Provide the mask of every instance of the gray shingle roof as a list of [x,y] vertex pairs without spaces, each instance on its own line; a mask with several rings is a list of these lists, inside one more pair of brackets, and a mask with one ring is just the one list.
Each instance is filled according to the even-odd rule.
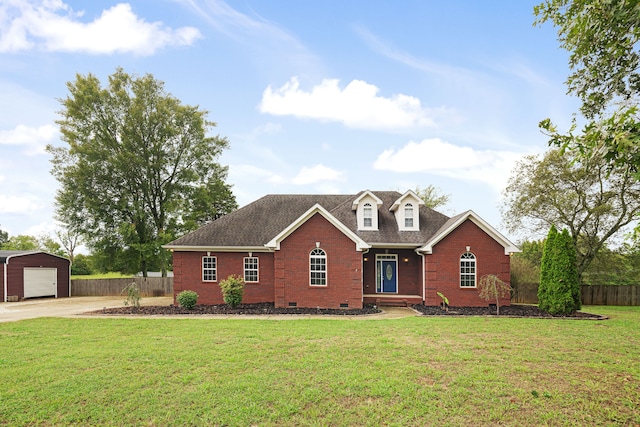
[[358,231],[356,213],[352,208],[352,203],[361,193],[353,195],[267,195],[168,244],[167,246],[220,247],[262,247],[317,203],[328,211],[338,220],[369,244],[383,243],[421,245],[437,232],[449,218],[442,214],[424,206],[420,206],[419,213],[420,231],[399,231],[393,212],[388,211],[391,206],[402,194],[395,191],[374,191],[373,193],[384,202],[378,211],[379,231]]

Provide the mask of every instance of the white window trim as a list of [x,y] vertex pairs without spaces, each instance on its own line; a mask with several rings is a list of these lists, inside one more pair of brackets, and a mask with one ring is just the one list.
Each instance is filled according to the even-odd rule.
[[[403,213],[404,229],[409,230],[414,230],[416,221],[415,216],[415,211],[414,207],[412,203],[408,202],[404,204],[403,209]],[[410,208],[411,214],[410,216],[407,216],[407,212]],[[407,225],[407,220],[411,219],[411,225]]]
[[[259,258],[254,256],[250,256],[252,257],[244,257],[243,260],[243,276],[245,283],[258,283],[259,281]],[[248,280],[247,277],[247,271],[255,271],[256,275],[256,280]],[[247,263],[246,265],[247,260],[254,260],[255,258],[255,268],[247,269]]]
[[[320,248],[314,248],[309,254],[309,286],[316,287],[328,287],[328,259],[326,251]],[[311,266],[312,259],[324,259],[324,284],[312,284],[312,274],[313,272]],[[313,255],[317,251],[322,251],[323,255]]]
[[[212,256],[207,255],[203,256],[202,255],[201,266],[201,277],[203,282],[217,282],[217,267],[218,265],[216,256]],[[214,265],[216,265],[212,268],[205,268],[205,259],[207,258],[215,260],[214,261]],[[213,271],[214,278],[213,280],[205,279],[205,271]]]
[[[373,208],[371,204],[371,203],[366,202],[363,206],[363,228],[368,229],[373,229]],[[367,226],[367,220],[369,220],[369,224]],[[368,217],[367,213],[369,213]]]
[[[460,256],[459,261],[459,268],[460,272],[459,283],[460,288],[466,289],[470,289],[477,288],[477,259],[475,255],[471,252],[465,252]],[[473,266],[473,274],[467,273],[462,273],[462,264],[463,260],[466,262],[471,262],[472,260]],[[463,279],[463,275],[465,277],[469,277],[473,276],[473,280],[474,286],[462,286]],[[462,258],[469,254],[473,258]]]

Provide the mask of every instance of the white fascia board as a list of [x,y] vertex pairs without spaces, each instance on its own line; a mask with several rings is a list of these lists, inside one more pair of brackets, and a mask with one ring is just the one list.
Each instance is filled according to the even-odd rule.
[[280,243],[314,215],[318,213],[326,219],[335,227],[355,243],[357,251],[361,251],[369,248],[369,245],[338,220],[319,204],[316,204],[308,210],[265,245],[268,248],[275,250],[280,250]]
[[362,199],[363,199],[368,196],[369,197],[373,199],[377,205],[377,206],[381,206],[383,204],[382,200],[370,191],[366,190],[357,198],[353,201],[352,206],[352,210],[356,210]]
[[177,252],[247,252],[270,252],[270,250],[264,246],[193,246],[163,245],[162,248]]
[[411,243],[391,243],[371,242],[373,243],[369,243],[372,249],[373,248],[380,248],[401,249],[413,249],[415,250],[420,249],[421,244]]
[[68,258],[58,255],[43,251],[30,251],[28,252],[11,255],[6,257],[6,263],[8,264],[10,259],[13,258],[24,256],[39,254],[43,254],[48,255],[65,260],[71,262]]
[[443,239],[465,221],[469,219],[496,241],[504,248],[505,255],[509,255],[516,252],[520,252],[519,248],[489,224],[471,210],[469,210],[462,215],[454,222],[419,249],[419,251],[427,254],[431,254],[434,246]]

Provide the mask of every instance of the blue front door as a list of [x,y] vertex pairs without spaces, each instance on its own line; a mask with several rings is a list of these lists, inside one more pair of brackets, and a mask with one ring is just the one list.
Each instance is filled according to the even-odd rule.
[[381,265],[381,270],[382,292],[397,293],[397,264],[396,260],[382,260]]

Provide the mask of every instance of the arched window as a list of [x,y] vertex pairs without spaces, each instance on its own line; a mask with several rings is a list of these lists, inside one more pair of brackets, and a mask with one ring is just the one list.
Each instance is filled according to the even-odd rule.
[[364,227],[372,227],[373,223],[372,218],[373,214],[372,213],[372,205],[369,203],[365,203],[363,209],[363,223]]
[[319,248],[316,248],[311,251],[310,256],[310,286],[327,286],[327,272],[326,255],[325,251]]
[[414,224],[413,210],[413,206],[411,203],[407,203],[404,207],[404,222],[405,228],[413,228]]
[[476,258],[474,254],[469,252],[463,253],[460,258],[460,287],[476,287]]

